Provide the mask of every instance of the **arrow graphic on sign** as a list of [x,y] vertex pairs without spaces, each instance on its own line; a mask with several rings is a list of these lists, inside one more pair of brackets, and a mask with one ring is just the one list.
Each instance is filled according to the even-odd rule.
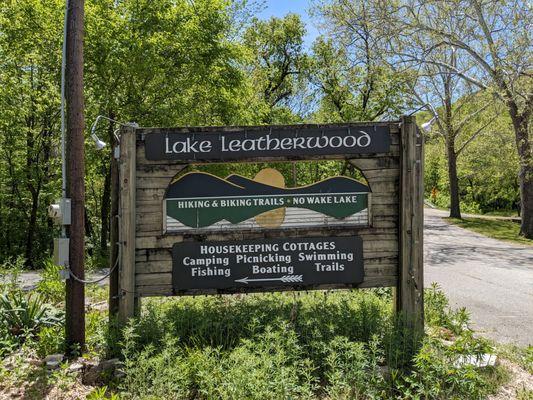
[[276,281],[280,281],[286,283],[290,283],[303,282],[303,275],[286,275],[281,277],[275,278],[261,278],[251,279],[247,277],[241,279],[235,280],[235,282],[244,283],[242,284],[247,284],[250,282],[257,282]]

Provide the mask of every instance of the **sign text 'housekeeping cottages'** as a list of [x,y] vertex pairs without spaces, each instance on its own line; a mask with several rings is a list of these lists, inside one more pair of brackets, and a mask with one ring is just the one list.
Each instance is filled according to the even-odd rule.
[[254,289],[291,287],[289,288],[308,287],[315,285],[342,284],[353,285],[363,282],[364,276],[362,239],[356,236],[350,237],[333,237],[259,240],[212,242],[196,242],[176,243],[173,247],[173,284],[175,292],[209,289],[215,289],[226,293]]
[[146,136],[146,159],[152,160],[211,161],[224,161],[254,158],[291,157],[302,158],[312,156],[323,156],[341,154],[358,154],[385,153],[390,150],[389,127],[384,125],[353,127],[345,127],[303,128],[294,127],[290,129],[278,127],[232,131],[232,129],[207,132],[195,132],[189,128],[186,132],[167,132],[163,130]]

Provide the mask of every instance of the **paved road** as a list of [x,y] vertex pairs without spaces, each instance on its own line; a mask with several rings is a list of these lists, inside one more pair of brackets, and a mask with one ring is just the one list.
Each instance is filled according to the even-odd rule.
[[502,343],[513,343],[521,345],[533,344],[533,247],[523,246],[492,239],[445,222],[441,217],[448,216],[446,212],[425,208],[425,282],[426,288],[432,282],[437,282],[449,297],[451,305],[455,307],[466,307],[471,314],[472,327],[484,335]]
[[[17,282],[20,287],[24,290],[29,291],[35,289],[37,285],[41,278],[42,270],[34,270],[30,271],[21,272],[18,276]],[[91,271],[86,274],[86,280],[99,280],[106,276],[109,270],[108,268],[95,271]],[[0,282],[11,282],[13,278],[9,275],[0,275]],[[108,285],[108,279],[104,279],[98,282],[99,285]]]

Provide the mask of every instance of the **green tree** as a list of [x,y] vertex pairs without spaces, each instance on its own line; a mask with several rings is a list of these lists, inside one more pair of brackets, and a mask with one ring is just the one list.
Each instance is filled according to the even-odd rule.
[[[419,75],[411,92],[418,102],[429,110],[435,122],[432,132],[441,136],[445,143],[443,151],[447,160],[447,166],[450,201],[450,217],[461,218],[460,201],[460,186],[457,163],[459,157],[471,143],[480,135],[490,133],[489,127],[499,115],[493,104],[493,99],[482,95],[469,83],[454,75],[446,73],[439,64],[427,63],[421,66]],[[447,63],[457,68],[467,69],[469,65],[454,50],[442,49],[430,55],[432,59]]]
[[249,64],[246,68],[249,72],[258,97],[258,103],[263,105],[261,113],[261,123],[281,123],[295,121],[295,116],[291,109],[291,101],[305,86],[305,71],[307,60],[303,47],[303,38],[305,34],[305,28],[299,16],[295,14],[289,14],[282,18],[273,17],[267,21],[262,21],[258,19],[254,19],[251,25],[244,34],[244,43],[249,55]]
[[[482,90],[494,94],[505,107],[514,135],[515,146],[520,162],[519,176],[521,200],[521,233],[528,238],[533,238],[533,153],[530,140],[531,118],[533,111],[533,77],[531,73],[533,56],[531,46],[531,21],[533,14],[530,3],[518,0],[489,1],[475,0],[406,0],[396,3],[381,2],[380,16],[383,26],[387,28],[387,35],[391,38],[389,50],[396,55],[396,61],[412,67],[424,64],[431,64],[442,67],[446,74],[457,76]],[[443,61],[432,59],[431,54],[443,48],[452,49],[471,61],[474,67],[467,70],[461,69]]]
[[374,17],[375,8],[371,2],[336,0],[322,3],[315,9],[316,15],[321,18],[327,36],[319,38],[313,45],[313,60],[310,74],[312,83],[318,87],[321,99],[316,117],[317,120],[338,121],[371,121],[388,118],[397,118],[407,106],[409,102],[405,94],[412,76],[409,72],[394,71],[387,62],[386,57],[383,30]]
[[[235,10],[227,1],[198,1],[194,2],[162,0],[131,1],[93,0],[87,7],[87,37],[86,42],[87,72],[87,86],[90,91],[89,114],[93,121],[99,114],[121,121],[133,121],[145,126],[206,125],[228,125],[254,122],[253,108],[246,100],[254,95],[241,67],[244,61],[244,53],[239,43],[231,39],[233,28],[230,23],[235,19]],[[107,245],[109,217],[110,174],[109,170],[111,151],[109,147],[104,157],[94,152],[87,155],[93,159],[92,175],[98,177],[90,183],[94,189],[90,201],[93,216],[100,219],[99,248],[105,252]],[[107,141],[111,143],[113,138],[114,123],[107,122],[100,127],[105,128]],[[100,177],[103,172],[105,178],[103,182]]]
[[59,93],[62,26],[62,12],[61,1],[52,0],[45,2],[38,0],[30,0],[22,2],[1,2],[0,7],[0,106],[1,111],[0,120],[0,223],[2,227],[0,235],[0,260],[24,254],[28,267],[36,267],[40,259],[48,252],[53,231],[48,220],[46,209],[57,189],[57,160],[55,156],[59,134]]

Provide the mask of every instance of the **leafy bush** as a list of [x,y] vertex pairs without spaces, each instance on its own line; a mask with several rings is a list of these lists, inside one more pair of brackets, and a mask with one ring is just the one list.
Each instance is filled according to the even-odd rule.
[[56,265],[50,260],[46,260],[44,263],[44,268],[41,275],[41,279],[37,285],[37,291],[50,303],[56,304],[64,301],[65,295],[65,284],[59,275],[61,267]]
[[[415,347],[418,342],[403,319],[392,314],[390,293],[370,290],[302,293],[284,293],[256,295],[147,300],[143,314],[127,328],[124,334],[123,349],[125,379],[119,384],[123,398],[141,399],[319,399],[479,399],[493,390],[505,378],[500,367],[481,369],[457,363],[460,355],[477,356],[493,350],[487,341],[475,338],[467,326],[468,315],[462,311],[451,310],[443,293],[435,286],[426,291],[426,309],[429,335],[422,340],[421,346]],[[448,333],[447,340],[442,340],[442,328]]]
[[313,374],[312,364],[304,355],[294,332],[283,327],[275,330],[267,329],[264,333],[253,339],[244,339],[230,351],[225,352],[219,348],[210,347],[198,348],[181,347],[175,338],[167,338],[162,349],[149,345],[139,352],[135,351],[133,330],[130,330],[125,339],[125,366],[126,378],[122,385],[124,398],[142,399],[149,398],[157,399],[168,398],[186,399],[191,398],[242,399],[307,399],[311,397],[317,382]]
[[352,342],[344,337],[337,337],[328,346],[328,354],[324,360],[327,368],[325,376],[327,382],[326,391],[330,399],[347,399],[366,398],[364,399],[382,398],[386,390],[386,383],[380,367],[384,360],[379,344],[376,337],[367,345],[361,342]]
[[62,325],[58,325],[54,326],[45,326],[39,331],[36,339],[35,346],[38,356],[43,357],[47,355],[60,353],[64,353],[64,329]]
[[39,332],[42,327],[58,325],[62,323],[63,319],[60,311],[45,303],[40,296],[32,294],[26,294],[19,290],[14,290],[0,294],[0,324],[12,335],[24,341],[27,337],[31,337]]
[[430,288],[426,289],[424,294],[425,310],[425,320],[427,325],[435,327],[443,327],[449,329],[453,334],[458,334],[466,328],[469,317],[468,313],[465,308],[460,308],[456,310],[450,309],[448,300],[446,296],[436,283],[432,283]]
[[459,354],[479,356],[486,351],[490,350],[484,341],[480,342],[471,335],[457,339],[461,342],[457,345],[448,346],[436,338],[426,337],[421,350],[414,356],[414,369],[407,375],[397,374],[399,378],[395,384],[398,393],[409,398],[434,399],[480,399],[491,393],[506,376],[500,369],[493,367],[488,367],[484,369],[479,369],[472,365],[458,363]]

